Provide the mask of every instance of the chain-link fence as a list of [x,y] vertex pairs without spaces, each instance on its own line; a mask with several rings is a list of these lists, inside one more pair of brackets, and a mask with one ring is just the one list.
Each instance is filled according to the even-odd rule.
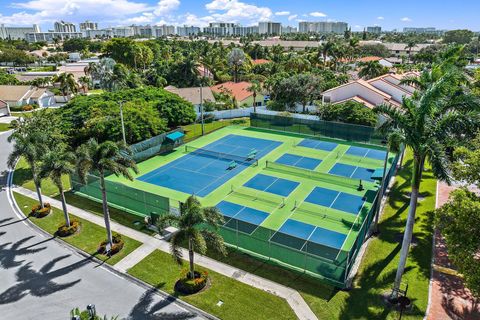
[[324,137],[371,144],[380,145],[383,138],[374,127],[363,126],[322,120],[304,119],[291,116],[272,115],[268,114],[252,113],[250,116],[250,127],[263,128],[271,130],[287,132],[313,136]]

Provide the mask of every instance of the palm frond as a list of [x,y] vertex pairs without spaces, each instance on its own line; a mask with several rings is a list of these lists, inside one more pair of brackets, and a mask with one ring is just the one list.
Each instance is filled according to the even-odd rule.
[[170,240],[170,250],[173,258],[176,263],[180,265],[183,265],[183,255],[181,245],[187,238],[185,232],[186,231],[180,230],[174,234]]
[[227,254],[227,250],[225,245],[224,240],[218,233],[210,231],[211,230],[202,230],[202,235],[206,242],[209,248],[213,250],[218,253],[222,254],[224,256],[228,255]]

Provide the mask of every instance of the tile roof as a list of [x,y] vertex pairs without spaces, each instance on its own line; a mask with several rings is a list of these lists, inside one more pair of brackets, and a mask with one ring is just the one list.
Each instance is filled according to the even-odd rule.
[[211,87],[211,88],[213,92],[220,93],[226,90],[227,91],[239,102],[240,102],[250,97],[253,93],[248,91],[247,88],[251,86],[251,83],[247,82],[239,82],[237,83],[229,81],[231,82],[227,82]]
[[252,62],[255,65],[259,65],[269,63],[272,61],[265,59],[253,59]]
[[[194,105],[198,105],[201,103],[200,96],[200,87],[181,88],[177,88],[173,86],[168,86],[164,89],[170,92],[176,94]],[[203,101],[210,101],[214,102],[215,100],[212,91],[209,87],[202,87],[202,95]]]

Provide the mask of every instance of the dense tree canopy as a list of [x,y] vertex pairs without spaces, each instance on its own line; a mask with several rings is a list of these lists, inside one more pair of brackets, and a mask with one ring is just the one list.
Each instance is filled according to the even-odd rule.
[[320,106],[318,112],[321,119],[329,121],[337,121],[346,123],[370,126],[374,126],[377,122],[377,117],[376,113],[372,110],[366,107],[362,104],[354,101],[348,101],[344,103],[334,104],[324,104]]
[[91,137],[95,137],[99,142],[108,140],[117,141],[122,139],[119,102],[123,101],[124,118],[127,142],[130,144],[147,139],[179,125],[193,122],[196,116],[192,105],[176,95],[162,89],[147,87],[148,88],[124,90],[112,93],[105,93],[101,95],[85,96],[78,96],[58,111],[64,131],[69,138],[69,143],[73,146],[77,146],[86,141]]
[[460,44],[469,44],[472,39],[474,35],[472,31],[464,29],[460,30],[451,30],[446,32],[443,38],[443,42],[447,44],[451,43]]

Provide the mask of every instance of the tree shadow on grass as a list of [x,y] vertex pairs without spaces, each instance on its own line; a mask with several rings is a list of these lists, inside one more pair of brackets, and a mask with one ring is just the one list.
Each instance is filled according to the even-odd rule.
[[91,259],[87,258],[61,268],[52,271],[52,268],[59,262],[69,257],[71,255],[64,255],[51,260],[38,270],[33,270],[31,261],[24,265],[16,272],[16,277],[17,283],[0,294],[0,304],[9,304],[20,300],[29,294],[35,297],[43,297],[69,288],[80,282],[81,278],[76,280],[62,284],[58,284],[54,279],[66,275],[75,270],[80,268],[89,263]]
[[30,169],[30,168],[21,167],[17,167],[15,170],[15,173],[13,177],[13,183],[18,186],[21,186],[28,182],[32,180],[32,173]]
[[11,242],[0,244],[0,268],[8,269],[20,266],[24,261],[24,260],[17,261],[17,257],[24,256],[32,254],[37,253],[47,248],[46,247],[42,247],[34,249],[31,248],[39,244],[28,246],[23,245],[34,237],[35,236],[29,236],[17,241],[18,242],[12,243]]
[[[160,301],[154,303],[154,297],[159,297],[156,293],[156,289],[150,289],[143,294],[137,303],[132,309],[127,319],[130,320],[138,319],[147,320],[162,320],[177,319],[179,320],[192,318],[196,316],[195,314],[188,312],[169,312],[161,311],[171,304],[175,302],[175,298],[171,297],[162,297]],[[164,286],[164,283],[156,287],[158,288]]]

